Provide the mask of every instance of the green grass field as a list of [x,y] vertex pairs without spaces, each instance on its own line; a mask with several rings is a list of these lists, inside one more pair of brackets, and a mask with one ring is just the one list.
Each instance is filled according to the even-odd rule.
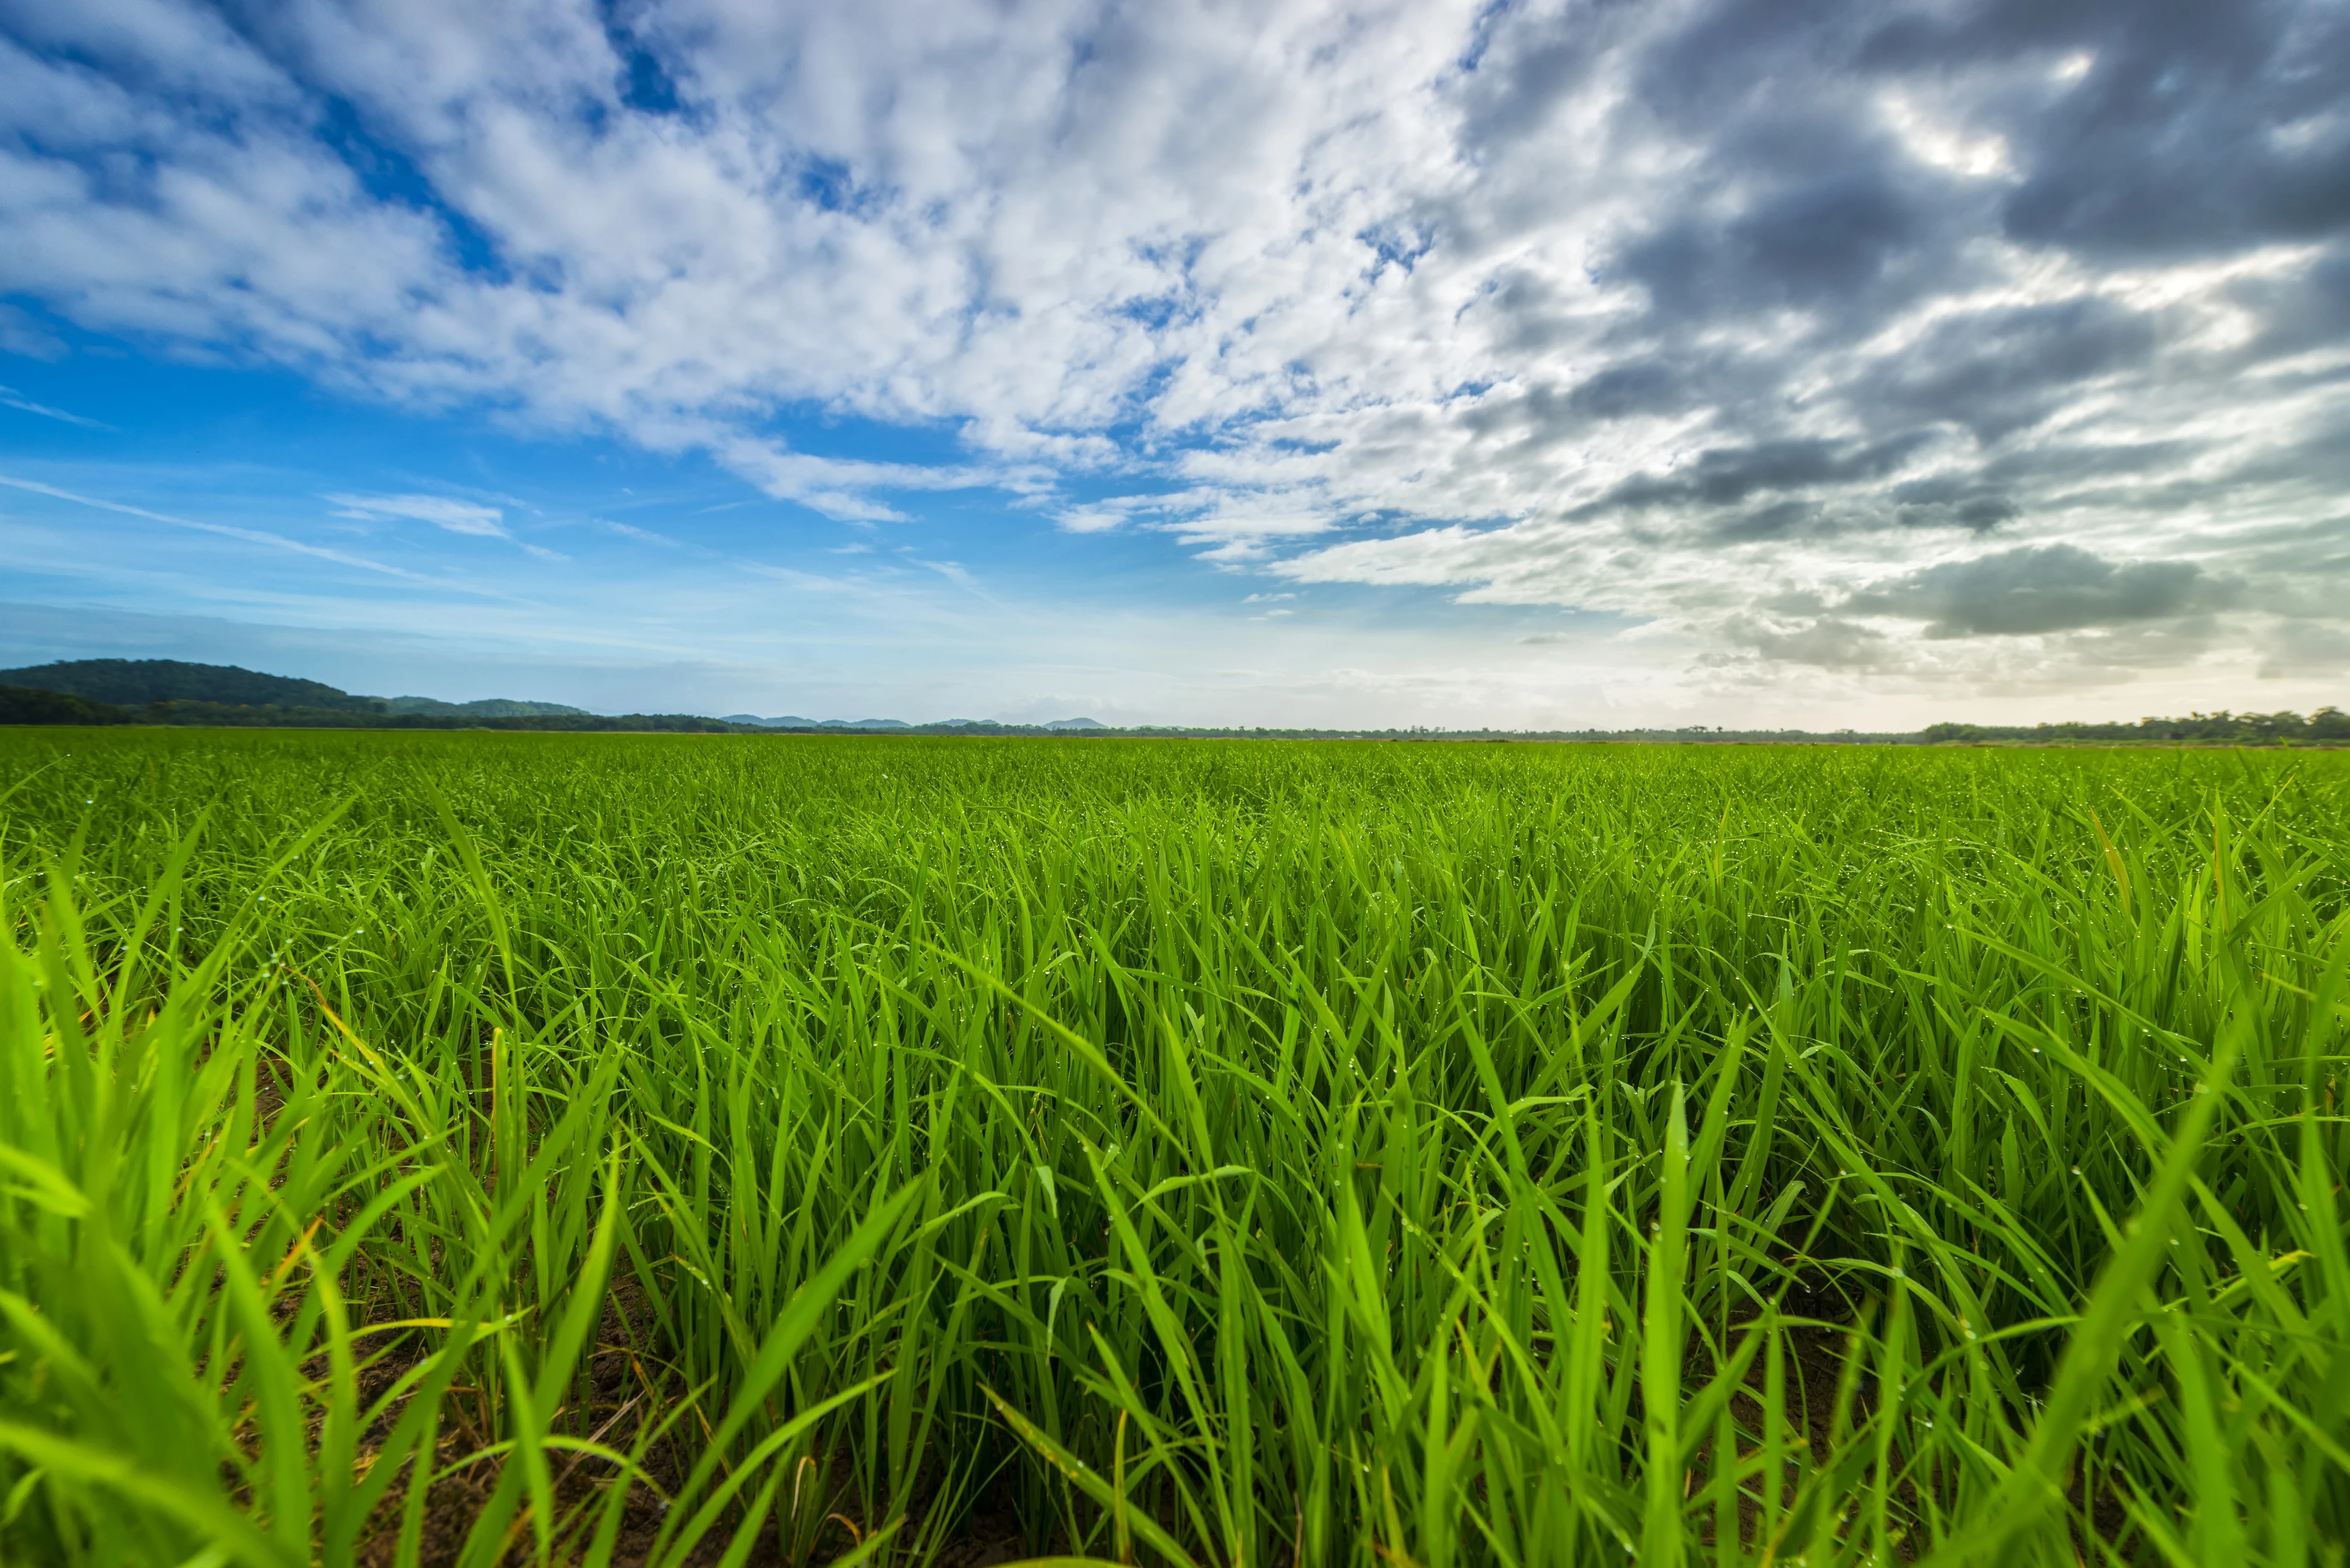
[[16,731],[0,745],[0,1563],[123,1564],[971,1562],[974,1552],[1194,1564],[2344,1563],[2350,1535],[2350,757],[2261,753]]

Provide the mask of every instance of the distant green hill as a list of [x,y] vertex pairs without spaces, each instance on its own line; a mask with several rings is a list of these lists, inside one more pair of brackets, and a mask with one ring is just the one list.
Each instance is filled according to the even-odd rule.
[[181,726],[586,731],[723,732],[735,728],[725,722],[692,714],[599,715],[563,704],[490,698],[462,703],[412,696],[388,700],[348,693],[323,683],[222,666],[168,660],[88,659],[0,671],[0,725],[131,723]]
[[[0,684],[124,709],[151,709],[158,704],[172,704],[169,713],[141,714],[142,719],[184,723],[325,723],[373,722],[385,718],[475,720],[588,716],[585,710],[556,703],[495,698],[456,703],[416,695],[385,699],[348,693],[325,683],[224,666],[161,659],[103,659],[57,662],[0,672]],[[100,718],[57,718],[1,721],[15,722],[99,722]],[[41,711],[67,712],[52,704]]]
[[252,707],[276,707],[381,713],[379,700],[355,696],[320,682],[263,673],[241,668],[160,659],[99,659],[59,662],[0,671],[0,683],[68,694],[128,708],[166,701],[187,701]]

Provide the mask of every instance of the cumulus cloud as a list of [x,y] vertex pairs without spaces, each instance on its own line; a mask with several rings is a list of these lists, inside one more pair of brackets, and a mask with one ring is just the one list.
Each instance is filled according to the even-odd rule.
[[[1276,0],[1235,11],[1191,0],[1159,5],[546,0],[490,8],[442,0],[99,0],[66,6],[0,3],[0,286],[74,325],[183,351],[294,366],[349,394],[706,452],[766,493],[851,522],[886,526],[936,491],[993,490],[1075,534],[1154,529],[1221,567],[1314,580],[1444,587],[1469,599],[1597,608],[1768,661],[1996,675],[2002,638],[2074,637],[2137,660],[2183,617],[2306,661],[2247,616],[2332,624],[2340,597],[2292,597],[2333,553],[2313,536],[2345,478],[2340,389],[2350,350],[2350,11],[2324,0],[2149,5],[2142,0],[1710,0],[1635,8],[1585,0]],[[877,462],[818,450],[833,417],[943,432],[951,461]],[[503,517],[387,509],[369,512],[486,534]],[[60,341],[10,308],[0,347]]]

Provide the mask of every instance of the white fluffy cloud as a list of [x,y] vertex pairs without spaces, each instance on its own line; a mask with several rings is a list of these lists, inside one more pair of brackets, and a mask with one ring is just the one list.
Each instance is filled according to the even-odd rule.
[[[2350,337],[2350,140],[2340,7],[2278,2],[2149,16],[2124,0],[2046,16],[2004,0],[1926,5],[1535,3],[961,3],[294,0],[213,8],[171,0],[0,1],[0,287],[92,328],[286,364],[363,395],[708,452],[765,491],[851,521],[888,522],[912,492],[994,488],[1077,533],[1157,528],[1220,564],[1313,583],[1421,585],[1475,599],[1605,610],[1696,637],[1718,669],[1793,668],[1991,680],[2198,658],[2218,645],[2309,649],[2341,598],[2282,587],[2342,560],[2308,544],[2339,517]],[[882,462],[795,448],[782,431],[806,410],[957,432],[951,463]],[[1957,614],[1950,595],[2061,566],[2064,615]],[[382,495],[339,500],[363,514],[503,535],[495,508]],[[2232,585],[2226,602],[2125,591],[2189,579]],[[2100,628],[2114,605],[2134,628],[2170,627],[2158,654]]]

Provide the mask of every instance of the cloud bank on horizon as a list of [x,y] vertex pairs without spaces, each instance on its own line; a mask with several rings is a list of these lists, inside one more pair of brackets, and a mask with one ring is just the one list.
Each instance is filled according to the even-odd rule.
[[[186,356],[281,366],[359,400],[704,455],[766,494],[883,530],[941,493],[984,493],[1073,536],[1152,535],[1263,589],[1419,587],[1469,604],[1563,607],[1621,618],[1622,659],[1663,659],[1706,691],[2069,691],[2212,668],[2324,681],[2350,665],[2350,7],[2331,0],[1723,0],[1202,4],[540,0],[491,7],[421,0],[95,0],[71,6],[0,0],[0,348],[41,354],[50,318]],[[417,493],[336,493],[343,515],[512,540],[498,508]],[[949,457],[888,461],[822,450],[825,419],[951,432]]]

